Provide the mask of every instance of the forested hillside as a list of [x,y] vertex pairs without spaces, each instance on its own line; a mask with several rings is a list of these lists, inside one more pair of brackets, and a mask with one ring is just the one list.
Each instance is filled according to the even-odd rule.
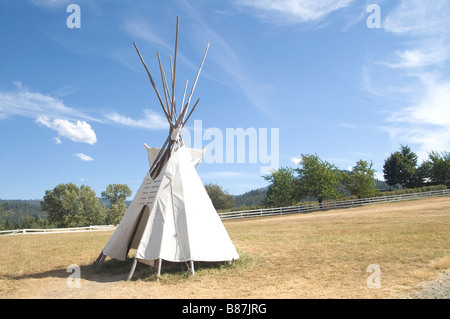
[[[48,222],[48,213],[41,210],[41,200],[8,200],[0,199],[0,230],[18,229],[25,228],[52,228],[57,226]],[[98,201],[108,209],[111,205],[101,198],[100,197]],[[132,201],[124,201],[127,207]]]
[[47,218],[47,213],[41,211],[40,200],[0,200],[0,228],[7,229],[12,229],[24,227],[30,228],[35,226],[37,222],[44,222]]
[[243,207],[250,207],[259,206],[263,205],[267,194],[267,187],[265,187],[261,188],[255,189],[240,195],[235,195],[234,198],[234,205],[236,208]]

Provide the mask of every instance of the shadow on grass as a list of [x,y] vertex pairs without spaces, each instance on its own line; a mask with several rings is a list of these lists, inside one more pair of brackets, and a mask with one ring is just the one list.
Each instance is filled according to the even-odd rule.
[[[133,263],[133,258],[127,257],[125,261],[120,261],[113,259],[107,258],[104,262],[99,272],[96,272],[94,264],[83,265],[79,266],[79,272],[81,279],[96,282],[114,282],[126,280]],[[232,263],[231,267],[228,262],[194,262],[195,275],[199,276],[231,270],[234,268],[242,268],[249,259],[244,253],[240,252],[240,258]],[[183,280],[188,280],[190,277],[189,266],[189,262],[171,262],[163,260],[161,268],[161,274],[160,278],[161,282],[171,283]],[[39,278],[60,278],[64,279],[77,276],[73,268],[68,267],[36,273],[20,275],[15,276],[13,275],[0,276],[6,279],[13,280],[17,280]],[[131,280],[134,281],[140,280],[145,281],[156,281],[157,277],[156,268],[138,262],[133,276]]]
[[[109,260],[105,261],[101,271],[97,273],[93,264],[94,263],[83,265],[71,265],[64,268],[63,267],[41,272],[29,273],[21,275],[0,275],[3,279],[14,280],[34,279],[51,278],[59,278],[66,279],[70,277],[70,276],[75,277],[79,274],[80,278],[85,280],[101,282],[108,282],[124,280],[127,276],[132,264],[133,259],[128,257],[125,261]],[[79,270],[74,271],[74,266],[78,266]]]

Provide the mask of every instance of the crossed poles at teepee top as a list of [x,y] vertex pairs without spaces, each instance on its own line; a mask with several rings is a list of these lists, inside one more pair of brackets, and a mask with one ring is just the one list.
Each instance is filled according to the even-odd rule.
[[202,62],[198,70],[194,83],[192,87],[186,104],[183,106],[185,99],[188,83],[187,79],[179,114],[177,116],[175,100],[175,85],[176,73],[177,51],[178,41],[179,17],[177,17],[175,46],[174,59],[172,68],[172,57],[170,57],[172,89],[170,94],[164,70],[162,66],[159,51],[157,53],[166,105],[164,103],[148,68],[135,42],[133,43],[140,58],[144,66],[166,117],[169,123],[170,127],[169,135],[152,165],[150,169],[150,174],[153,179],[157,177],[162,168],[165,164],[170,156],[170,151],[175,141],[181,141],[180,132],[192,114],[200,100],[200,98],[198,98],[186,119],[186,116],[196,84],[206,57],[209,46],[209,42],[207,45]]

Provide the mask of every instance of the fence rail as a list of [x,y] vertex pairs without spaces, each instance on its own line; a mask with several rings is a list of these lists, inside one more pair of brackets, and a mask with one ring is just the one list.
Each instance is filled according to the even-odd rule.
[[38,234],[61,233],[79,232],[100,231],[107,231],[112,230],[116,227],[112,225],[97,225],[95,226],[83,227],[63,228],[41,229],[20,229],[0,231],[0,235],[9,235],[30,234]]
[[[450,196],[450,189],[445,190],[431,191],[397,195],[383,196],[359,199],[355,199],[338,201],[331,201],[323,202],[321,206],[317,203],[307,204],[296,206],[258,209],[219,213],[220,219],[225,220],[247,218],[268,216],[311,212],[323,210],[354,207],[380,203],[386,203],[436,197]],[[61,233],[99,231],[108,231],[116,228],[112,225],[100,225],[96,226],[67,228],[41,229],[23,229],[0,231],[0,235],[36,234]]]
[[296,206],[247,210],[219,213],[222,220],[268,216],[288,214],[299,213],[306,213],[315,211],[332,209],[354,207],[372,204],[382,203],[386,203],[419,199],[436,197],[449,196],[450,194],[450,189],[445,190],[431,191],[415,193],[375,197],[367,198],[336,201],[330,201],[324,202],[320,205],[316,203],[307,204]]

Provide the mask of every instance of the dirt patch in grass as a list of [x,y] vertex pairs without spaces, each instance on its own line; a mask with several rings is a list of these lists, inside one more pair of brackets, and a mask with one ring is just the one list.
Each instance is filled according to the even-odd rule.
[[[196,273],[194,277],[187,275],[187,265],[163,263],[161,280],[156,283],[154,274],[148,266],[139,263],[133,281],[125,282],[132,261],[131,257],[124,262],[107,259],[100,274],[95,273],[92,264],[113,232],[4,236],[0,236],[0,298],[249,298],[253,299],[276,298],[390,298],[407,297],[421,282],[435,278],[440,271],[450,268],[450,197],[444,197],[397,203],[381,204],[345,209],[284,216],[228,221],[224,223],[242,258],[231,268],[221,263],[196,263]],[[80,288],[68,288],[67,281],[71,273],[67,273],[67,267],[72,264],[80,265],[81,275]],[[366,271],[369,265],[379,266],[380,288],[368,288],[368,277],[374,273]]]

